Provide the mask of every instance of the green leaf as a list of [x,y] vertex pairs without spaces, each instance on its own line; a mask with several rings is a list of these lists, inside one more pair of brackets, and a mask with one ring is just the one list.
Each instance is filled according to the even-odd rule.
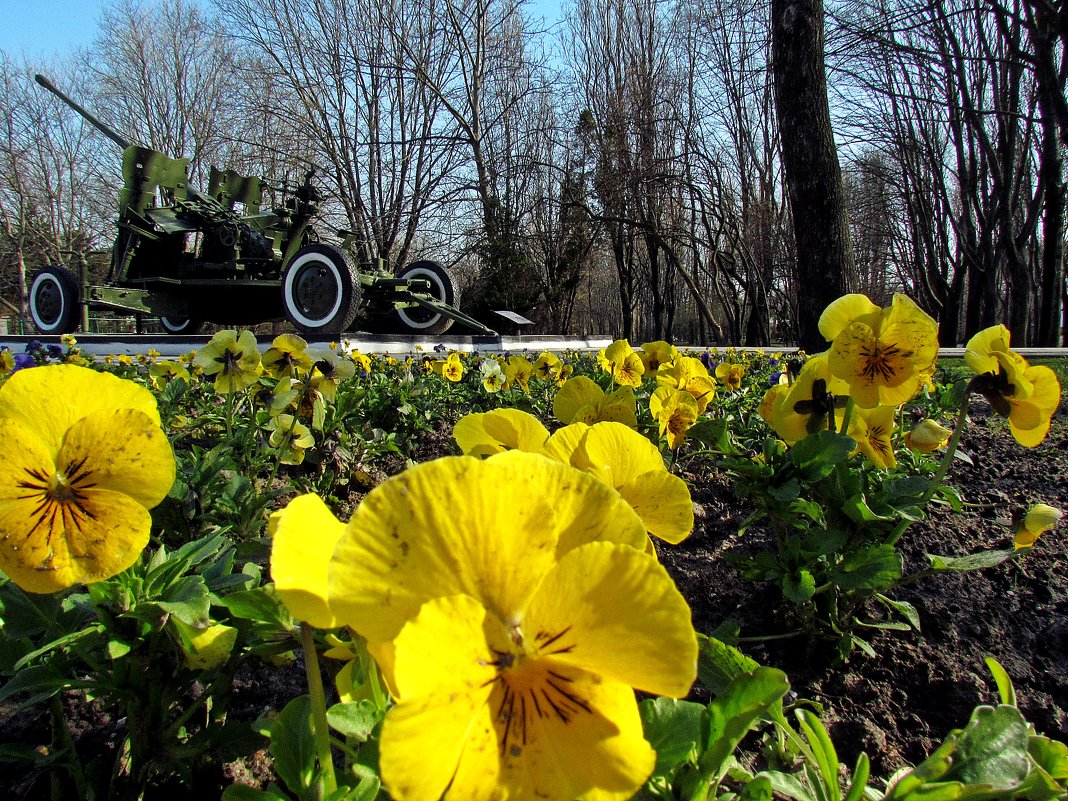
[[788,453],[790,458],[798,470],[803,481],[814,482],[826,477],[832,472],[837,465],[847,460],[856,446],[855,440],[845,435],[827,431],[822,431],[804,438],[795,444]]
[[1001,705],[997,707],[981,706],[975,709],[958,742],[955,759],[942,780],[957,780],[964,784],[985,787],[996,793],[1008,792],[1020,786],[1026,778],[1029,767],[1027,758],[1028,726],[1023,716],[1015,707]]
[[383,716],[383,711],[376,704],[369,700],[363,700],[356,702],[348,702],[335,704],[327,710],[327,719],[330,726],[346,737],[362,743],[369,739],[373,730]]
[[887,801],[927,801],[931,799],[959,799],[963,801],[985,801],[989,799],[1009,797],[1025,783],[1030,769],[1028,758],[1028,725],[1019,710],[1012,706],[1001,705],[997,707],[979,706],[974,710],[968,723],[963,730],[954,730],[937,750],[917,767],[900,777],[886,797]]
[[736,648],[714,637],[698,634],[699,655],[698,660],[698,678],[714,697],[726,692],[731,682],[739,676],[751,673],[759,667],[759,663],[744,654]]
[[652,775],[659,776],[667,775],[690,757],[696,755],[701,733],[701,727],[704,705],[662,697],[647,699],[639,703],[639,713],[642,721],[645,738],[656,751],[656,765]]
[[311,722],[311,708],[309,695],[302,695],[290,701],[271,725],[271,741],[269,749],[274,759],[275,771],[291,792],[303,798],[316,779],[316,751]]
[[759,775],[768,779],[774,791],[784,796],[800,801],[821,801],[812,790],[799,780],[796,776],[778,771],[766,771]]
[[76,684],[51,666],[45,663],[22,669],[0,687],[0,702],[16,695],[29,694],[29,698],[22,702],[22,706],[28,706],[36,704]]
[[990,550],[978,552],[961,557],[952,557],[926,554],[934,570],[970,571],[983,569],[995,566],[1014,556],[1015,550]]
[[838,780],[839,760],[834,746],[824,726],[817,716],[809,710],[802,708],[796,711],[799,722],[809,744],[818,769],[824,790],[821,794],[828,801],[839,801],[841,796]]
[[209,618],[210,604],[209,592],[203,577],[196,575],[188,575],[179,578],[167,588],[165,592],[155,603],[160,609],[173,615],[189,625],[195,625]]
[[131,651],[131,645],[124,641],[112,639],[107,644],[107,649],[109,657],[113,660],[121,659]]
[[902,574],[901,558],[892,545],[885,544],[856,550],[846,555],[844,559],[828,572],[828,579],[841,588],[851,590],[878,591],[890,587]]
[[746,784],[742,791],[737,797],[737,801],[772,801],[773,797],[773,789],[772,784],[768,777],[764,776],[757,776]]
[[892,599],[882,594],[876,594],[875,599],[903,618],[914,631],[921,632],[921,623],[918,611],[914,605],[909,602]]
[[996,684],[999,694],[1000,704],[1016,707],[1016,697],[1012,681],[1008,674],[998,661],[993,656],[986,656],[984,660]]
[[893,521],[895,518],[891,516],[876,514],[869,506],[867,500],[863,494],[856,494],[849,498],[843,503],[842,508],[843,512],[854,522],[858,524]]
[[718,451],[728,456],[735,456],[741,453],[733,443],[730,434],[729,421],[722,418],[703,418],[686,432],[687,439],[693,440]]
[[235,592],[218,599],[218,603],[226,608],[233,617],[247,620],[288,626],[292,617],[275,592],[273,585],[265,585],[249,590]]
[[791,574],[786,575],[782,578],[781,586],[784,597],[792,603],[801,604],[805,603],[811,599],[815,590],[815,580],[811,572],[802,568]]
[[730,684],[725,693],[719,696],[708,706],[705,718],[706,747],[698,762],[701,775],[711,780],[716,780],[724,769],[728,759],[741,740],[758,720],[770,719],[769,710],[782,699],[789,689],[789,684],[784,673],[773,668],[759,667],[753,672],[736,677]]

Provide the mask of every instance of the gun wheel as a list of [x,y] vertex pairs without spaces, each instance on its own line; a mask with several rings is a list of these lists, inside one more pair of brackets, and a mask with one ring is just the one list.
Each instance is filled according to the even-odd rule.
[[311,334],[339,333],[347,329],[355,317],[361,297],[361,288],[354,269],[348,258],[338,248],[322,243],[313,243],[298,250],[285,271],[282,286],[283,315],[302,333]]
[[173,315],[171,316],[159,316],[159,322],[165,333],[172,335],[193,335],[198,333],[202,329],[204,322],[195,318]]
[[[437,300],[450,306],[456,307],[459,299],[452,274],[442,265],[436,261],[424,260],[411,263],[397,276],[402,279],[423,279],[430,283],[430,295]],[[411,334],[434,335],[443,333],[451,327],[454,321],[438,312],[421,306],[414,306],[395,309],[394,314],[401,330]]]
[[49,265],[38,271],[34,276],[30,286],[29,297],[29,309],[34,326],[41,334],[64,334],[76,331],[80,322],[80,283],[72,272],[66,268],[58,265]]

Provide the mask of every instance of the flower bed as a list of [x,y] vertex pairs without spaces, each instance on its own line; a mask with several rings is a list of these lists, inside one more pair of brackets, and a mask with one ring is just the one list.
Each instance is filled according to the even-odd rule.
[[[665,798],[859,798],[866,787],[877,798],[1058,797],[1068,779],[1064,726],[1064,546],[1054,528],[1065,500],[1064,423],[1052,419],[1062,396],[1054,371],[1019,358],[1001,326],[976,335],[964,366],[938,368],[935,324],[903,296],[883,310],[861,296],[846,296],[823,315],[829,351],[805,360],[731,351],[682,354],[666,343],[615,343],[600,354],[480,357],[441,353],[405,361],[310,348],[297,336],[283,335],[261,356],[248,332],[223,332],[199,352],[179,360],[115,358],[90,366],[75,344],[2,357],[11,373],[0,390],[0,423],[6,427],[2,561],[4,747],[10,794],[151,796],[177,785],[228,798]],[[1047,459],[1048,481],[1005,472],[1000,490],[991,452]]]

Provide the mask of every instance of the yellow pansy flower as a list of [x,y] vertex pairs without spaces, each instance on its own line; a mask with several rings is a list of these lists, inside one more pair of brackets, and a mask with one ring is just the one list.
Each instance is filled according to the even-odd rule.
[[896,407],[880,406],[870,409],[856,406],[850,420],[847,433],[857,442],[859,451],[876,467],[887,469],[896,466],[896,460],[891,439],[895,426]]
[[657,371],[656,378],[658,385],[672,387],[687,392],[693,396],[698,405],[699,413],[703,414],[715,396],[716,383],[700,359],[687,356],[681,356],[671,363],[663,365]]
[[314,361],[311,375],[310,388],[321,394],[324,400],[331,403],[335,401],[338,388],[341,382],[355,375],[356,366],[354,362],[329,349],[309,349],[308,354]]
[[590,425],[604,421],[620,422],[632,428],[637,428],[636,403],[633,387],[622,387],[606,395],[602,389],[592,380],[584,376],[578,376],[567,381],[556,394],[553,404],[553,413],[557,420],[566,425],[575,422],[582,422]]
[[506,391],[512,389],[516,384],[525,392],[529,392],[529,382],[533,374],[533,365],[525,357],[518,355],[510,355],[504,363],[502,368],[506,379],[503,389]]
[[191,376],[187,368],[180,363],[175,361],[165,360],[163,361],[155,362],[149,366],[149,375],[153,384],[157,389],[162,390],[171,380],[180,379],[191,384]]
[[665,341],[661,340],[642,344],[639,354],[646,372],[654,375],[661,365],[673,362],[679,355],[677,347]]
[[339,620],[367,638],[371,650],[387,668],[396,702],[383,723],[379,766],[384,785],[397,801],[507,797],[571,801],[579,797],[622,801],[635,793],[653,770],[656,754],[644,739],[632,688],[676,698],[685,695],[695,676],[696,641],[685,602],[655,558],[640,551],[646,539],[643,523],[617,493],[597,479],[541,456],[512,450],[483,460],[452,456],[417,466],[373,489],[357,509],[331,557],[329,604]]
[[827,353],[809,357],[796,379],[791,385],[777,385],[769,390],[760,408],[761,415],[784,441],[792,445],[809,434],[832,428],[839,430],[850,387],[847,383],[831,374]]
[[481,363],[479,368],[482,379],[482,385],[487,392],[494,393],[498,392],[502,390],[507,380],[499,362],[494,359],[487,359]]
[[556,381],[562,370],[563,366],[562,360],[553,353],[547,351],[541,353],[533,365],[533,371],[536,376],[544,381]]
[[287,333],[275,337],[270,348],[265,351],[262,357],[262,363],[265,370],[273,377],[277,379],[294,377],[307,372],[312,368],[313,361],[307,350],[307,341],[295,334]]
[[349,357],[356,366],[359,371],[369,374],[372,369],[372,362],[368,355],[362,353],[357,350],[353,350],[349,355]]
[[314,438],[309,428],[297,421],[293,415],[287,414],[278,414],[268,424],[268,428],[271,432],[269,438],[269,445],[279,450],[279,460],[283,464],[297,465],[303,463],[306,449],[314,445]]
[[832,373],[849,384],[852,397],[861,407],[898,406],[914,397],[925,383],[938,353],[937,322],[905,295],[896,294],[890,307],[880,308],[862,294],[851,294],[838,299],[828,306],[819,320],[819,331],[831,344],[828,354],[829,364]]
[[1026,447],[1033,447],[1042,442],[1049,430],[1052,417],[1060,403],[1061,389],[1056,373],[1046,366],[1030,366],[1026,360],[1009,348],[1010,333],[1002,324],[980,331],[967,342],[965,361],[978,375],[971,383],[970,389],[985,396],[998,414],[1008,418],[1011,433],[1018,442]]
[[1043,503],[1037,503],[1030,508],[1023,519],[1017,524],[1015,532],[1014,543],[1017,550],[1032,547],[1039,537],[1056,526],[1063,516],[1062,512],[1056,508]]
[[0,372],[9,373],[14,369],[15,365],[14,355],[12,353],[9,349],[5,347],[0,352]]
[[464,367],[458,352],[451,352],[444,361],[441,373],[446,380],[454,383],[460,381],[464,374]]
[[214,387],[217,392],[224,394],[230,394],[248,387],[257,381],[260,373],[261,361],[255,336],[251,331],[244,330],[239,333],[234,330],[224,330],[215,334],[207,344],[197,352],[193,359],[193,364],[201,369],[205,375],[215,376]]
[[953,432],[936,421],[929,418],[922,418],[913,424],[909,432],[905,433],[905,443],[908,448],[923,453],[931,453],[945,446],[951,437]]
[[715,376],[719,383],[729,390],[736,390],[741,388],[744,376],[746,371],[744,365],[735,363],[722,362],[716,366]]
[[690,394],[669,386],[659,386],[650,396],[650,410],[653,417],[658,423],[660,436],[666,438],[669,448],[674,449],[679,448],[685,439],[686,433],[695,423],[699,414],[697,402]]
[[621,386],[640,387],[645,369],[641,359],[625,338],[615,341],[605,349],[599,352],[598,361],[604,370],[612,375],[613,381]]
[[602,422],[591,426],[575,423],[557,431],[545,442],[542,452],[551,458],[564,462],[593,475],[618,491],[639,516],[650,534],[673,544],[679,543],[691,533],[694,523],[693,504],[689,489],[684,480],[667,471],[658,448],[635,430],[616,422]]
[[171,447],[162,430],[154,396],[145,388],[112,375],[77,366],[63,364],[18,371],[0,387],[0,568],[25,590],[37,593],[55,592],[76,584],[107,579],[134,563],[148,541],[151,523],[148,510],[164,499],[175,478],[175,462]]
[[460,419],[454,427],[453,436],[462,454],[481,457],[509,450],[519,450],[538,453],[549,436],[548,429],[534,416],[521,410],[506,408],[483,413],[471,413]]

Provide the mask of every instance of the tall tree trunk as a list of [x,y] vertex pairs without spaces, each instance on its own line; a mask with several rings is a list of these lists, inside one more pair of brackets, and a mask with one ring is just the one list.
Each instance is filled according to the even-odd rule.
[[783,167],[789,192],[797,249],[797,282],[803,297],[799,298],[798,345],[812,353],[823,350],[827,344],[818,331],[818,319],[828,304],[845,293],[845,276],[852,272],[854,263],[840,169],[831,126],[824,61],[824,9],[822,0],[771,0],[772,48],[776,111],[782,142]]

